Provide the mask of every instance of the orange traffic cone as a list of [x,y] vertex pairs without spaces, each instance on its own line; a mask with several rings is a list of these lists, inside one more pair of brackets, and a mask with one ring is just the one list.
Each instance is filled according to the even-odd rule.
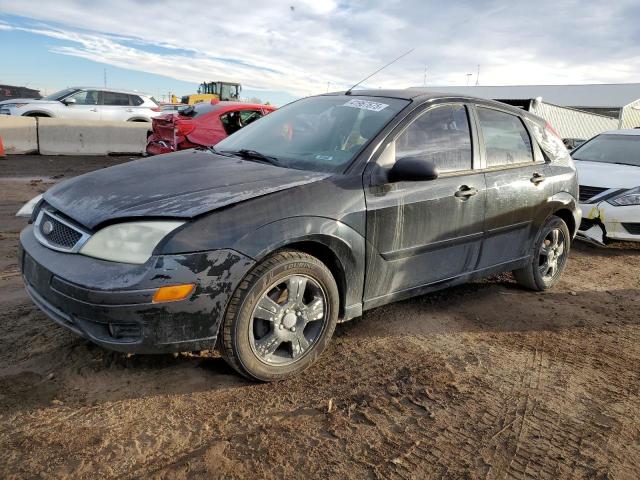
[[0,137],[0,157],[4,157],[6,156],[4,151],[3,140],[2,142],[2,137]]

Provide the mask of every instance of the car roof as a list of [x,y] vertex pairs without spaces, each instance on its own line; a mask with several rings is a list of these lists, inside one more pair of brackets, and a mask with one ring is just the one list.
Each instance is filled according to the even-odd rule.
[[[447,98],[489,105],[493,105],[502,109],[510,111],[521,116],[525,116],[540,122],[544,122],[544,120],[537,116],[520,108],[509,105],[501,102],[465,95],[440,92],[426,88],[410,88],[406,89],[399,89],[353,90],[348,94],[351,96],[361,96],[394,98],[408,100],[418,103],[422,103],[430,100]],[[322,95],[346,95],[348,92],[333,92]]]
[[87,86],[74,86],[69,88],[81,90],[91,90],[104,91],[108,92],[130,94],[135,95],[139,95],[147,97],[151,97],[151,95],[140,91],[124,89],[114,88],[101,87]]
[[603,134],[612,135],[623,135],[640,136],[640,128],[638,129],[627,129],[615,130],[603,132]]

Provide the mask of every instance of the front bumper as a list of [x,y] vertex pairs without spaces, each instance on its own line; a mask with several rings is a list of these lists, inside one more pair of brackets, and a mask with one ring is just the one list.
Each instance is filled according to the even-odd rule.
[[610,241],[635,241],[640,242],[640,206],[615,206],[605,201],[594,204],[580,204],[583,220],[579,229],[578,236],[589,241],[600,244],[605,244]]
[[[179,255],[154,256],[142,266],[104,261],[80,255],[54,251],[40,244],[33,234],[33,229],[30,225],[22,231],[20,239],[20,264],[27,291],[35,304],[55,322],[104,347],[118,351],[136,353],[157,353],[211,349],[215,344],[218,328],[226,310],[227,304],[237,285],[254,264],[253,260],[233,250],[220,250]],[[160,286],[193,283],[197,286],[190,297],[181,301],[162,303],[152,303],[153,294]]]

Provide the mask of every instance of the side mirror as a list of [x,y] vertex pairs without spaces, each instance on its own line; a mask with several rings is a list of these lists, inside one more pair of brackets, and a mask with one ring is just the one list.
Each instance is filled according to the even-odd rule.
[[76,103],[76,99],[74,98],[67,98],[62,101],[65,105],[71,105]]
[[422,181],[433,180],[438,177],[438,172],[436,167],[432,161],[419,157],[409,157],[399,158],[389,172],[388,177],[390,182],[407,181]]

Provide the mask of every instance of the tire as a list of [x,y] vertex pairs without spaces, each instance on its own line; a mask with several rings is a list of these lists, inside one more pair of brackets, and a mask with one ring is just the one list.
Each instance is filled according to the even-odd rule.
[[278,381],[302,372],[316,361],[328,344],[336,326],[339,306],[339,294],[335,280],[328,268],[319,260],[311,255],[291,250],[281,250],[271,255],[255,267],[242,281],[231,298],[218,338],[220,352],[227,363],[243,376],[255,381]]
[[512,271],[518,284],[526,288],[537,291],[547,290],[555,285],[559,280],[565,268],[571,245],[571,236],[567,225],[562,219],[556,216],[550,216],[540,230],[532,247],[529,264],[523,268]]

